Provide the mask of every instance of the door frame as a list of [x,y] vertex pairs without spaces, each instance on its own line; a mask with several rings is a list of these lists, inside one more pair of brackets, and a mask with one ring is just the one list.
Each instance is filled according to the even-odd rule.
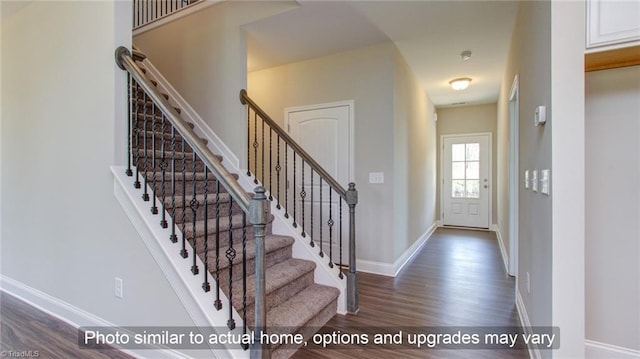
[[517,278],[518,273],[519,237],[519,188],[520,184],[519,175],[519,81],[519,76],[517,73],[514,78],[508,99],[509,133],[509,140],[508,189],[508,200],[509,210],[508,214],[509,234],[508,274]]
[[[488,181],[489,185],[488,192],[488,225],[487,230],[490,230],[493,220],[492,216],[493,200],[493,163],[492,159],[493,153],[492,132],[479,132],[477,133],[446,134],[440,135],[440,211],[440,216],[439,220],[443,227],[444,225],[444,200],[445,196],[444,189],[444,183],[445,175],[444,170],[445,166],[444,159],[444,142],[445,138],[465,137],[472,136],[488,136],[488,148],[489,152],[488,157],[489,166],[488,171]],[[477,228],[480,230],[484,230],[484,228]],[[456,226],[447,226],[451,228]],[[475,229],[471,227],[467,229]]]
[[[349,128],[348,141],[349,141],[348,146],[348,182],[355,182],[354,159],[354,138],[355,140],[354,131],[355,114],[354,107],[354,99],[334,102],[324,103],[284,108],[284,123],[287,134],[290,134],[290,127],[289,114],[295,112],[300,112],[312,110],[318,110],[337,107],[347,106],[349,109],[348,130]],[[347,184],[341,184],[344,186],[349,185]]]

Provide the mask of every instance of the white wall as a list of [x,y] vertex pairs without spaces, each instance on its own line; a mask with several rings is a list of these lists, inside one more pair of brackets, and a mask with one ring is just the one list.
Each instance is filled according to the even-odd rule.
[[242,167],[246,164],[246,110],[239,100],[239,91],[247,86],[246,71],[246,35],[241,25],[296,7],[296,3],[292,1],[275,2],[271,1],[257,2],[247,1],[227,2],[208,7],[201,11],[146,32],[135,37],[134,44],[142,51],[146,53],[149,59],[234,153],[238,158]]
[[[283,124],[284,108],[353,99],[355,103],[355,180],[359,193],[359,202],[357,208],[357,250],[358,259],[391,267],[407,248],[435,222],[435,128],[432,116],[433,106],[415,80],[393,44],[386,43],[250,73],[248,93],[277,123]],[[385,172],[385,184],[368,184],[368,172]],[[411,218],[404,215],[412,212]]]
[[[496,204],[497,192],[497,168],[498,164],[497,159],[498,154],[496,137],[497,115],[497,108],[495,104],[489,104],[459,107],[454,107],[438,109],[437,134],[439,142],[441,135],[468,133],[492,133],[492,171],[491,175],[492,181],[492,209],[491,218],[492,222],[489,225],[496,223],[497,215],[497,208]],[[441,154],[440,152],[442,143],[437,148],[437,162],[438,178],[441,178],[440,167]],[[437,191],[438,195],[436,204],[437,208],[438,218],[441,218],[440,209],[440,181],[438,181]]]
[[[584,121],[583,64],[584,42],[584,4],[577,2],[520,2],[519,9],[498,104],[498,145],[505,160],[508,147],[508,97],[515,74],[519,75],[520,162],[519,213],[519,245],[517,291],[522,300],[523,313],[533,326],[559,326],[562,334],[561,348],[554,351],[542,351],[542,357],[584,358]],[[551,197],[524,188],[522,178],[525,169],[551,169]],[[507,164],[499,160],[499,182],[498,223],[508,223]],[[543,127],[535,127],[532,120],[535,109],[539,104],[547,107],[547,124]],[[529,292],[526,278],[527,272],[531,279]],[[508,244],[508,232],[503,231],[504,241]]]
[[638,221],[640,217],[640,192],[637,188],[640,181],[640,66],[592,72],[586,75],[586,282],[586,336],[588,340],[640,351],[640,252],[640,229]]
[[[113,196],[113,180],[109,166],[124,163],[121,146],[125,137],[120,122],[127,118],[115,115],[126,110],[125,74],[114,64],[114,51],[117,46],[130,44],[130,23],[130,2],[35,2],[2,22],[2,104],[1,113],[2,233],[1,274],[118,325],[194,325],[190,318]],[[113,296],[114,276],[124,279],[124,300]]]

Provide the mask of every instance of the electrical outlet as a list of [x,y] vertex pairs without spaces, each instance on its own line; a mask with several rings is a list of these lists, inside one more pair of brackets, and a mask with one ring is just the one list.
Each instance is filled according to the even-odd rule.
[[526,289],[528,294],[530,294],[531,290],[531,286],[530,273],[528,272],[526,272]]
[[118,298],[122,299],[123,297],[123,281],[121,278],[115,277],[114,280],[114,295]]
[[369,173],[369,183],[372,184],[383,184],[384,182],[384,173],[382,172],[373,172]]

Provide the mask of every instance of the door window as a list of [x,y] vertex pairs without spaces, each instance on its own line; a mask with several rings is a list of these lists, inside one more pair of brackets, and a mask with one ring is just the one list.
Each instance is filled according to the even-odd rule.
[[463,198],[478,199],[480,196],[480,143],[465,143],[463,144],[452,144],[452,161],[451,165],[452,171],[451,182],[451,194],[452,198]]

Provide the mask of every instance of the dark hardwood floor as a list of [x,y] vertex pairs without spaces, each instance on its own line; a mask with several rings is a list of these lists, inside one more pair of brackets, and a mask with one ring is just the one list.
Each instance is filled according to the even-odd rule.
[[[360,310],[358,315],[336,316],[323,328],[323,332],[330,333],[337,331],[344,333],[365,332],[372,336],[377,332],[396,332],[395,328],[412,327],[518,327],[519,321],[514,296],[515,280],[506,274],[495,234],[490,232],[440,228],[436,231],[425,246],[411,261],[396,278],[387,277],[364,273],[360,273]],[[515,349],[488,350],[484,349],[457,350],[433,349],[405,349],[395,350],[374,348],[370,345],[363,348],[349,349],[314,349],[304,348],[298,351],[293,358],[330,358],[334,359],[349,358],[490,358],[528,358],[528,351],[522,345]]]
[[[321,330],[326,333],[338,332],[354,334],[365,333],[372,337],[379,332],[396,332],[405,328],[418,330],[428,327],[508,327],[519,326],[514,297],[514,281],[505,272],[496,238],[492,232],[438,229],[425,246],[411,261],[396,278],[386,277],[364,273],[360,273],[360,310],[358,315],[336,316]],[[78,349],[76,329],[0,291],[1,346],[0,351],[9,352],[38,351],[40,358],[131,358],[124,353],[114,350],[96,350]],[[334,359],[361,358],[391,358],[395,359],[426,358],[488,358],[495,359],[528,358],[528,351],[522,346],[512,349],[489,350],[483,349],[460,350],[430,349],[403,349],[407,346],[388,348],[368,346],[349,349],[320,349],[302,348],[292,358],[301,359],[330,358]]]
[[41,311],[18,299],[0,290],[0,358],[26,358],[59,359],[84,358],[89,359],[128,359],[133,358],[118,350],[112,349],[80,349],[77,343],[77,329],[70,325]]

